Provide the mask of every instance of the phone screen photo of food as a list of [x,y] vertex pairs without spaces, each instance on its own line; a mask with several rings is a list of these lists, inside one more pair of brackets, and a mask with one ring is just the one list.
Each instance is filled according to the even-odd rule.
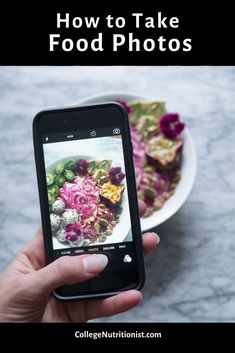
[[[132,239],[130,218],[123,152],[121,134],[112,136],[94,137],[86,139],[43,144],[45,163],[51,228],[53,237],[53,250],[58,249],[76,247],[82,247],[113,243],[119,243],[123,241],[131,241]],[[87,146],[89,146],[89,156],[81,152],[88,150]]]

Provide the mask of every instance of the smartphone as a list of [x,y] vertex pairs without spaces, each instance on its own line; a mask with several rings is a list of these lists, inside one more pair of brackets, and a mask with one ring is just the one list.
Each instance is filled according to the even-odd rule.
[[55,289],[53,293],[55,297],[62,300],[85,299],[110,296],[129,289],[140,289],[144,283],[144,267],[140,225],[129,123],[127,112],[119,103],[111,103],[41,111],[35,117],[33,123],[33,132],[35,156],[46,259],[48,264],[61,256],[102,253],[108,257],[108,264],[98,277],[85,282],[68,285]]

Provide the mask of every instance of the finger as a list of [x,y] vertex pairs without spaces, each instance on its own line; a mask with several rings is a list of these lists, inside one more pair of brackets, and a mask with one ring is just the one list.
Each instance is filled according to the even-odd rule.
[[72,256],[63,256],[48,265],[40,270],[34,272],[29,274],[28,277],[35,289],[39,295],[47,295],[54,290],[54,289],[63,285],[82,282],[87,280],[98,275],[106,266],[108,262],[107,256],[100,254],[88,254],[90,255]]
[[109,316],[115,315],[129,310],[139,304],[142,300],[142,296],[140,292],[136,290],[129,290],[122,293],[105,299],[101,299],[87,302],[87,318],[88,320],[100,317]]
[[145,255],[150,253],[150,252],[156,248],[160,241],[160,236],[159,238],[158,234],[151,232],[149,232],[142,235],[142,242]]
[[143,216],[145,214],[147,207],[145,203],[141,200],[138,200],[139,212],[140,216]]

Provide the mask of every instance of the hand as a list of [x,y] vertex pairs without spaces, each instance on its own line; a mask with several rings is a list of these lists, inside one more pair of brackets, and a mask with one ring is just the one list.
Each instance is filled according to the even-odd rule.
[[[85,281],[96,276],[103,270],[107,263],[107,257],[103,255],[99,255],[63,256],[45,267],[45,261],[42,231],[39,229],[36,234],[24,247],[17,255],[14,260],[0,277],[0,322],[86,322],[87,320],[105,316],[111,316],[129,310],[141,302],[141,293],[136,290],[129,290],[108,298],[77,302],[73,301],[69,302],[64,302],[56,300],[50,293],[56,288],[62,285]],[[142,237],[144,252],[147,254],[156,247],[159,241],[159,237],[154,233],[146,233]],[[140,214],[143,215],[146,209],[144,203],[140,201],[139,206]]]

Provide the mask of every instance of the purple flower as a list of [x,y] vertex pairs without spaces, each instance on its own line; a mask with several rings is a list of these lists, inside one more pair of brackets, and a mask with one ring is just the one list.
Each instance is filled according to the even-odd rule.
[[77,242],[75,241],[79,240],[80,236],[75,232],[73,231],[69,231],[71,232],[66,232],[65,236],[66,240],[67,240],[71,242]]
[[82,228],[80,223],[78,222],[74,224],[73,225],[73,230],[79,235],[81,235]]
[[131,108],[127,103],[126,101],[119,99],[116,100],[116,101],[123,106],[126,110],[128,114],[131,113]]
[[146,195],[144,197],[144,203],[145,203],[147,207],[152,207],[154,202],[154,197],[153,197]]
[[66,232],[71,232],[73,229],[73,224],[67,224],[65,227]]
[[112,167],[111,169],[110,167],[109,174],[109,179],[111,183],[116,184],[121,184],[122,180],[124,179],[125,175],[126,174],[122,173],[121,167]]
[[79,222],[75,222],[77,223],[71,224],[71,223],[66,225],[65,229],[67,233],[74,232],[79,236],[81,235],[82,229],[81,224]]
[[86,160],[82,159],[81,159],[79,160],[78,160],[76,165],[77,167],[78,174],[82,175],[80,176],[85,176],[87,174],[88,168],[88,164]]
[[185,124],[179,120],[179,115],[176,113],[165,113],[160,119],[159,126],[162,133],[163,134],[167,137],[171,139],[173,139],[177,137],[183,130],[185,126]]

